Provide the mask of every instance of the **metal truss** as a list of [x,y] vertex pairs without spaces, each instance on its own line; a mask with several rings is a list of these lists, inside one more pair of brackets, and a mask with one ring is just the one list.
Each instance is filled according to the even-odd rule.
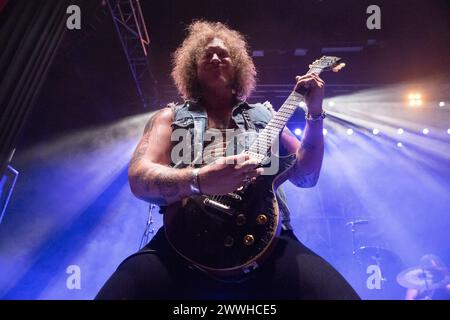
[[157,87],[157,83],[152,73],[149,63],[149,52],[150,38],[146,27],[139,0],[107,0],[108,6],[131,71],[140,98],[145,108],[152,104],[155,106],[159,106],[159,96]]

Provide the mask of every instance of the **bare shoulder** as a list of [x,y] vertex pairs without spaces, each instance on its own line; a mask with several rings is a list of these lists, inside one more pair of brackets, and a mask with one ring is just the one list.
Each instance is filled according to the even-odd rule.
[[173,112],[172,108],[168,107],[165,107],[152,113],[152,114],[145,127],[144,132],[144,133],[148,133],[149,132],[153,129],[155,125],[161,126],[165,126],[170,127],[171,124],[173,120]]

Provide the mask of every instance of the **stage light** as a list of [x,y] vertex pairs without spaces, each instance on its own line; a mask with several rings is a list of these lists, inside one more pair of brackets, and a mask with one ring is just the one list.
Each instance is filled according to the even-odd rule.
[[333,101],[329,101],[328,104],[329,107],[333,107],[335,104],[335,102]]
[[429,133],[429,129],[427,128],[425,128],[422,130],[423,134],[427,135]]
[[347,133],[348,135],[352,135],[353,133],[353,129],[349,128],[351,129],[347,129]]
[[401,148],[403,146],[401,142],[398,142],[397,145],[397,147]]
[[326,128],[323,128],[323,135],[327,135],[328,131]]
[[450,129],[447,129],[447,134],[450,134]]
[[421,106],[423,103],[422,98],[422,94],[417,92],[412,92],[408,94],[408,98],[409,102],[408,101],[409,106],[413,107],[417,106]]
[[375,128],[374,128],[372,132],[375,136],[376,135],[379,133],[379,129]]
[[295,135],[300,136],[302,134],[302,130],[298,128],[297,127],[294,131]]
[[445,106],[445,102],[444,101],[440,101],[439,103],[439,107],[444,107]]
[[404,129],[400,128],[397,130],[398,135],[399,134],[403,134],[404,133]]
[[308,49],[302,48],[296,48],[294,52],[294,56],[305,56],[307,53]]

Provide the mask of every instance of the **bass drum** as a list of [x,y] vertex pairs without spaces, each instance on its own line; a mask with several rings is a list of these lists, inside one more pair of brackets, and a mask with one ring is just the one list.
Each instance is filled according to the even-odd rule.
[[405,291],[397,282],[396,277],[402,268],[402,264],[400,259],[396,254],[389,250],[378,246],[362,246],[355,252],[356,282],[355,289],[364,300],[400,300],[404,298]]

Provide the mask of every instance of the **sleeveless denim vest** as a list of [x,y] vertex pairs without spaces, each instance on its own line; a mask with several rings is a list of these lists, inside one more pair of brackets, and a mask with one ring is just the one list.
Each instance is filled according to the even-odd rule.
[[[192,158],[195,158],[195,153],[203,151],[204,137],[208,121],[206,113],[199,103],[191,101],[187,101],[183,104],[169,104],[174,114],[174,120],[172,123],[173,130],[182,128],[188,130],[192,139]],[[232,109],[232,119],[238,128],[244,130],[248,130],[242,111],[245,108],[249,117],[257,132],[263,129],[271,119],[273,110],[270,102],[251,104],[240,100]],[[277,189],[276,196],[281,214],[282,228],[285,230],[292,230],[290,223],[290,213],[287,205],[286,196],[281,186]],[[187,164],[178,163],[172,163],[173,166],[180,168],[187,167]],[[280,155],[284,155],[288,153],[280,142]]]

